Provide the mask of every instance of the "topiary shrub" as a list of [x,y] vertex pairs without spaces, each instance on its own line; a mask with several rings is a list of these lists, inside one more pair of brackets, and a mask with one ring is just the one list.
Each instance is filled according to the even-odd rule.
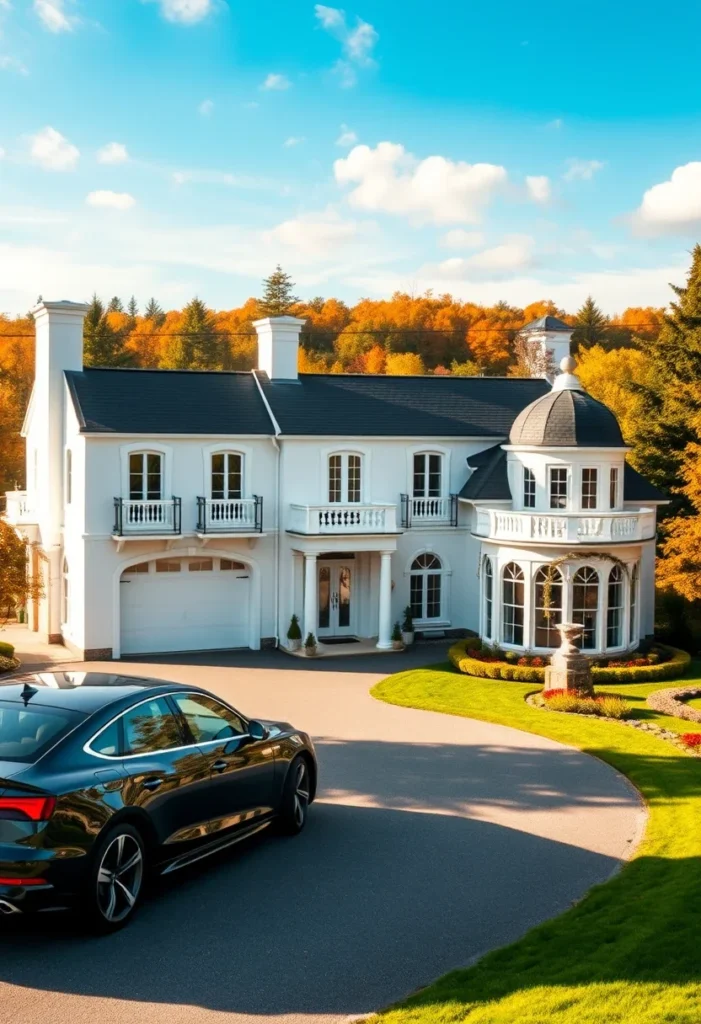
[[452,664],[460,671],[465,674],[481,678],[501,679],[507,681],[530,682],[543,683],[545,670],[543,667],[521,666],[504,661],[491,659],[486,661],[471,655],[476,652],[475,638],[457,641],[449,650],[448,657]]
[[[666,645],[656,645],[667,659],[656,663],[636,665],[629,663],[604,667],[593,667],[592,676],[595,683],[636,683],[662,681],[676,679],[682,677],[688,669],[691,661],[691,656],[688,652]],[[647,660],[651,660],[652,655],[648,655]]]
[[20,660],[12,657],[6,657],[0,654],[0,674],[6,673],[17,669],[20,665]]
[[13,645],[7,642],[0,641],[0,657],[12,659],[14,657],[14,653],[15,649]]

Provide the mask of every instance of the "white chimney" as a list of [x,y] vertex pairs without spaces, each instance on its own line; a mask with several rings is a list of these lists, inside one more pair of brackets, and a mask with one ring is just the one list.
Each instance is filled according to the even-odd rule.
[[298,380],[298,358],[299,334],[306,321],[292,316],[281,316],[261,319],[253,323],[258,335],[258,369],[266,373],[271,381]]
[[546,377],[551,383],[562,360],[570,356],[570,344],[574,328],[553,316],[544,316],[521,329],[519,335],[526,343],[526,359],[531,375],[535,377]]

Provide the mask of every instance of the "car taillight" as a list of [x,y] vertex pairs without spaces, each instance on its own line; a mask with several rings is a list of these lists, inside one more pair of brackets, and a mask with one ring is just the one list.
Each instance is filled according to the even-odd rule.
[[19,820],[40,822],[50,820],[56,804],[56,798],[52,796],[30,796],[14,797],[0,796],[0,820]]
[[46,885],[47,883],[46,879],[40,878],[26,878],[4,877],[0,877],[0,885],[22,886],[23,887],[38,885]]

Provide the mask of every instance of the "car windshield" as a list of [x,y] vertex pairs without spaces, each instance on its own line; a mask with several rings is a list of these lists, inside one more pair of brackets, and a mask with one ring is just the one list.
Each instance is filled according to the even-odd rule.
[[17,703],[0,701],[0,760],[32,763],[38,759],[63,736],[73,729],[86,716],[80,713],[64,709],[34,705],[27,706]]

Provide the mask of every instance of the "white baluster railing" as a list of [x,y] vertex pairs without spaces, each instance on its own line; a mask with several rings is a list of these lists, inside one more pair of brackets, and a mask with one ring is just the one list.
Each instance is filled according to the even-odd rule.
[[254,498],[242,499],[198,499],[199,518],[198,527],[202,532],[220,532],[253,531],[260,529],[261,525],[256,514],[260,499]]
[[585,544],[600,541],[611,542],[639,541],[653,538],[655,534],[655,513],[650,509],[629,510],[585,516],[575,513],[544,513],[533,511],[514,512],[502,509],[482,507],[478,508],[473,532],[478,536],[504,540],[530,540],[542,543]]
[[[117,499],[117,526],[122,535],[131,534],[180,533],[179,515],[179,499],[155,500],[143,500]],[[121,504],[121,513],[118,511]]]
[[5,517],[8,522],[14,524],[18,524],[36,522],[34,511],[28,498],[26,491],[14,491],[5,493],[6,502]]
[[433,522],[437,523],[451,521],[451,497],[411,497],[411,521],[413,526],[422,523]]
[[396,518],[396,506],[380,504],[330,503],[325,505],[311,506],[292,504],[289,511],[289,529],[293,532],[307,534],[356,534],[393,533],[397,531]]

